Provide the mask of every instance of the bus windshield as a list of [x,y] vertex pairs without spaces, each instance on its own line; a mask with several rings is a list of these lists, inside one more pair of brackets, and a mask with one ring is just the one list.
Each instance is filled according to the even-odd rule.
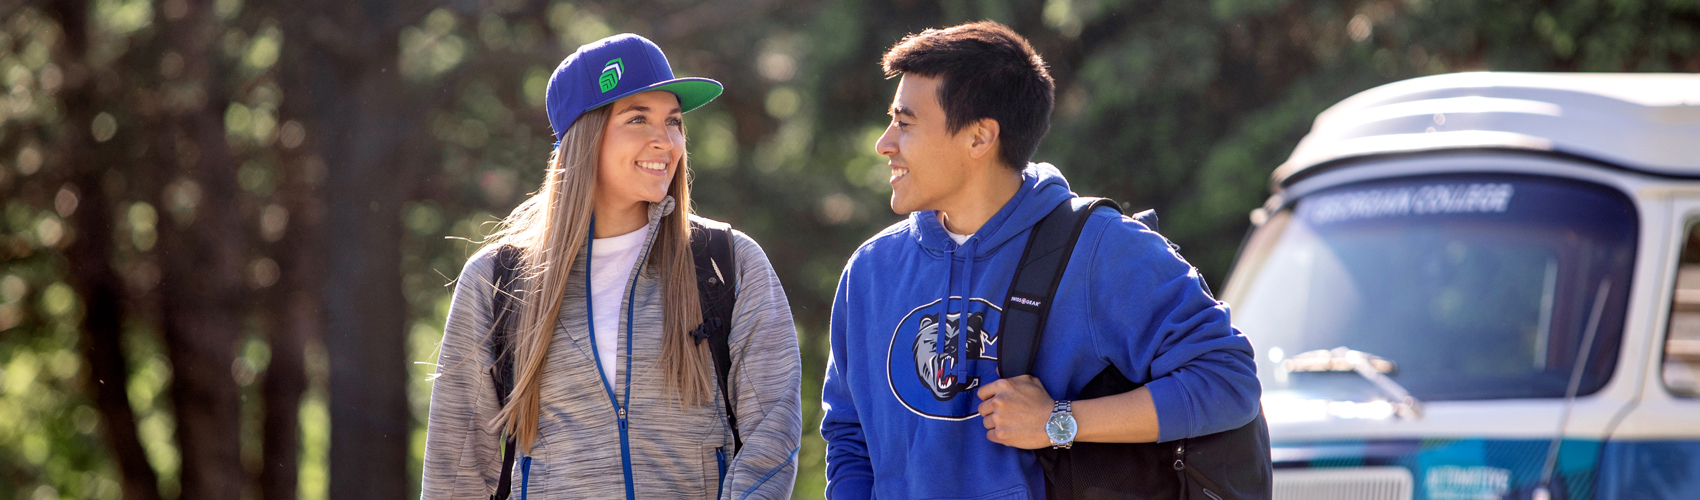
[[1351,184],[1309,194],[1273,216],[1249,238],[1223,297],[1233,306],[1234,324],[1252,340],[1266,395],[1342,401],[1375,400],[1384,393],[1356,374],[1297,370],[1285,361],[1299,354],[1344,347],[1390,360],[1389,377],[1420,401],[1563,397],[1591,329],[1593,344],[1587,355],[1578,395],[1593,393],[1605,384],[1614,368],[1626,309],[1638,227],[1634,204],[1618,190],[1594,184],[1546,177],[1472,174],[1407,178]]

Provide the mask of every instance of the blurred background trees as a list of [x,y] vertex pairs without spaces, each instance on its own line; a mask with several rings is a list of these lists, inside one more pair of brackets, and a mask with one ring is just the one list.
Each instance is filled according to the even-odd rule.
[[[1131,209],[1158,208],[1167,233],[1211,281],[1225,277],[1252,209],[1266,196],[1267,179],[1323,108],[1356,92],[1388,81],[1459,70],[1700,72],[1700,0],[1479,1],[1163,0],[778,0],[575,2],[516,0],[389,1],[275,0],[0,0],[0,498],[416,498],[429,384],[453,277],[494,222],[537,186],[552,139],[541,105],[549,71],[579,44],[622,31],[641,33],[662,45],[680,74],[716,78],[728,86],[721,99],[687,116],[699,213],[730,222],[762,242],[791,296],[805,358],[805,402],[818,402],[829,302],[842,262],[858,243],[899,218],[887,210],[887,168],[873,149],[894,85],[878,71],[878,56],[906,33],[978,19],[998,19],[1028,36],[1050,63],[1059,89],[1053,129],[1036,158],[1058,164],[1082,194],[1112,197]],[[818,498],[823,487],[823,442],[806,429],[796,496]],[[810,403],[804,422],[819,423],[818,403]]]

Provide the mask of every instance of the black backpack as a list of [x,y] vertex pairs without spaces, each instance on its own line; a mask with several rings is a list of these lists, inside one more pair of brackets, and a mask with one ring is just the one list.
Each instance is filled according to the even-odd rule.
[[[736,296],[736,263],[731,241],[731,228],[723,223],[692,217],[691,222],[691,243],[704,322],[691,332],[698,344],[708,340],[727,421],[734,438],[734,457],[741,448],[742,442],[727,382],[730,365],[729,337]],[[519,249],[505,245],[497,249],[497,264],[492,281],[498,289],[493,299],[492,310],[497,312],[496,326],[493,334],[498,358],[490,371],[500,405],[504,406],[513,387],[513,358],[508,348],[513,332],[510,298],[514,292],[515,274],[519,267]],[[506,500],[510,494],[516,441],[509,435],[504,446],[502,474],[492,500]]]
[[[1249,424],[1233,430],[1165,443],[1075,443],[1067,450],[1044,448],[1035,451],[1044,469],[1049,499],[1156,499],[1241,500],[1270,498],[1272,494],[1272,469],[1267,425],[1261,412]],[[1030,373],[1050,306],[1079,234],[1092,211],[1102,206],[1121,210],[1113,201],[1099,198],[1078,197],[1061,204],[1033,228],[1004,305],[1000,334],[999,376],[1009,378]],[[1124,393],[1139,388],[1112,365],[1102,371],[1074,398],[1084,400]],[[1158,230],[1155,212],[1148,210],[1132,216],[1154,231]]]

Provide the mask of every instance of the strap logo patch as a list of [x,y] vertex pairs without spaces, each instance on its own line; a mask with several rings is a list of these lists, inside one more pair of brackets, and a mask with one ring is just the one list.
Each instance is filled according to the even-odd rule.
[[1012,296],[1011,300],[1016,303],[1036,308],[1041,306],[1041,301],[1035,300],[1030,298],[1019,296]]

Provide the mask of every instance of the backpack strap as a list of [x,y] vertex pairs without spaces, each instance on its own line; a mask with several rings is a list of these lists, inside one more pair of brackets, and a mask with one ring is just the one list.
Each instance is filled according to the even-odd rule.
[[714,365],[716,378],[728,423],[734,438],[734,455],[742,448],[742,442],[728,381],[731,363],[729,341],[737,292],[737,269],[730,225],[697,217],[691,217],[691,244],[703,317],[703,323],[691,332],[698,344],[707,339]]
[[[496,359],[491,369],[491,374],[500,407],[504,407],[513,388],[514,356],[511,347],[515,328],[513,298],[517,291],[515,284],[520,260],[520,250],[510,245],[501,245],[496,252],[497,265],[492,273],[491,282],[495,289],[492,300],[492,310],[497,314],[492,334]],[[513,464],[515,459],[516,441],[510,434],[504,442],[502,471],[495,493],[490,497],[494,500],[505,500],[510,496]]]
[[[705,219],[692,217],[691,242],[704,320],[691,334],[697,338],[697,343],[708,339],[728,423],[734,436],[734,453],[743,446],[727,382],[731,362],[729,344],[731,320],[736,298],[736,269],[729,225]],[[491,281],[498,288],[493,298],[492,311],[498,311],[493,339],[497,359],[490,371],[501,406],[505,406],[513,385],[513,355],[510,348],[514,331],[512,299],[519,265],[519,250],[506,244],[497,250],[497,265]],[[517,441],[509,435],[504,446],[502,471],[493,500],[506,500],[510,494]]]
[[[998,361],[1000,379],[1030,374],[1050,307],[1077,240],[1092,211],[1103,206],[1120,211],[1120,207],[1108,198],[1076,197],[1060,204],[1031,229],[1026,247],[1018,264],[1003,306],[999,334],[1000,351]],[[1156,224],[1153,212],[1151,224]]]
[[[1034,452],[1045,471],[1047,498],[1269,498],[1272,482],[1267,425],[1261,413],[1253,421],[1237,429],[1164,443],[1077,443],[1069,450],[1039,449]],[[1050,305],[1082,229],[1091,212],[1100,206],[1121,209],[1109,200],[1078,197],[1060,205],[1032,228],[1026,249],[1019,262],[1001,315],[999,376],[1007,378],[1030,373]],[[1079,399],[1090,399],[1124,393],[1139,388],[1114,366],[1108,366],[1081,389]],[[1154,211],[1149,210],[1128,216],[1156,232],[1159,225]]]
[[1160,232],[1158,224],[1159,220],[1153,208],[1127,216],[1145,225],[1145,226],[1153,232]]

